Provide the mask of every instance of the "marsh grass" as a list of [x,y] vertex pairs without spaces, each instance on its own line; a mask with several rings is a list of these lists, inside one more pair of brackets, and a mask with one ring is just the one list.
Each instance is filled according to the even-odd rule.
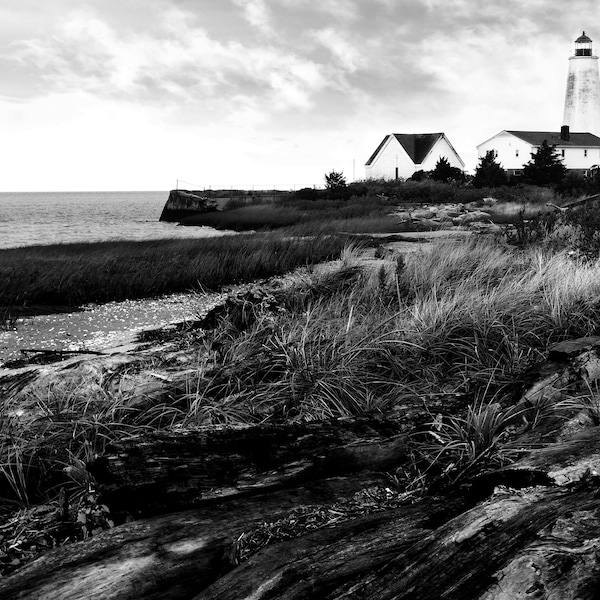
[[157,296],[162,294],[196,289],[215,290],[224,285],[246,282],[288,272],[296,267],[322,261],[338,255],[344,244],[344,240],[328,231],[297,228],[284,234],[226,236],[219,238],[184,240],[161,240],[149,242],[113,242],[20,248],[0,251],[0,304],[6,315],[11,312],[39,312],[49,308],[74,307],[89,303]]

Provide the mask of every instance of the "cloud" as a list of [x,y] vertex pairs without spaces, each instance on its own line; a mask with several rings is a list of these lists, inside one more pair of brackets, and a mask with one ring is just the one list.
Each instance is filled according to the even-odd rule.
[[233,0],[234,4],[243,8],[244,10],[245,17],[252,26],[256,27],[264,33],[268,35],[273,34],[270,12],[264,0]]
[[181,10],[170,9],[161,19],[163,26],[158,35],[149,35],[144,32],[119,32],[90,11],[71,13],[56,34],[45,38],[30,38],[13,45],[12,57],[26,70],[35,71],[39,78],[36,93],[84,91],[98,97],[115,98],[123,101],[186,105],[202,105],[210,111],[222,112],[227,105],[226,98],[260,99],[264,112],[304,109],[311,107],[315,93],[333,84],[326,76],[324,68],[309,58],[281,48],[238,41],[214,40],[205,29],[192,24]]
[[327,28],[316,31],[312,34],[315,39],[330,51],[340,66],[346,71],[353,72],[360,68],[365,68],[368,64],[364,53],[347,39],[338,31],[332,28]]
[[359,17],[360,13],[360,3],[355,0],[320,0],[316,2],[313,0],[272,0],[273,4],[278,5],[286,9],[295,11],[309,9],[313,17],[313,22],[320,19],[314,15],[326,15],[333,18],[335,23],[340,24],[356,21]]

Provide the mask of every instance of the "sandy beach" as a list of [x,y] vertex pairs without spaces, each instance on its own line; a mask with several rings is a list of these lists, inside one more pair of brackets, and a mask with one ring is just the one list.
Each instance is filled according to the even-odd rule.
[[100,305],[89,305],[77,312],[51,314],[18,319],[13,329],[0,332],[0,371],[6,362],[25,357],[23,350],[92,351],[101,351],[133,342],[141,331],[161,328],[171,324],[193,319],[204,313],[217,303],[224,294],[211,294],[183,293],[164,296],[158,298],[112,302]]

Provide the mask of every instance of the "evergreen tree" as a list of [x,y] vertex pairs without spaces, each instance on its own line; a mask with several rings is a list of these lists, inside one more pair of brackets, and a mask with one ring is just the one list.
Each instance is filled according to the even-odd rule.
[[341,188],[345,188],[347,184],[346,179],[343,173],[332,170],[331,172],[325,175],[325,179],[326,189],[331,192],[335,192]]
[[523,167],[523,174],[527,182],[537,185],[558,184],[565,178],[567,170],[563,163],[561,158],[556,151],[554,146],[549,146],[545,139],[536,152],[531,154],[531,160]]
[[473,179],[473,186],[477,188],[488,187],[498,187],[507,184],[508,180],[506,172],[502,167],[495,159],[494,151],[490,149],[480,160],[479,164],[476,169],[475,175]]
[[327,193],[327,197],[330,199],[345,200],[352,196],[352,189],[347,186],[347,182],[343,173],[333,170],[325,175],[325,182]]
[[435,167],[431,173],[431,179],[444,182],[457,181],[461,182],[464,181],[464,174],[462,170],[456,167],[452,167],[449,162],[445,157],[440,157],[437,162]]

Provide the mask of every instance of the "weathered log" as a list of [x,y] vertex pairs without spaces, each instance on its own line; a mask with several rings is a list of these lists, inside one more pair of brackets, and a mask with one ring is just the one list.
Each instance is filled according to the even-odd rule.
[[208,427],[172,432],[158,432],[141,436],[135,436],[109,446],[105,455],[87,466],[99,485],[103,503],[116,513],[124,512],[140,517],[185,509],[216,498],[252,495],[321,478],[366,470],[380,470],[395,467],[406,460],[405,436],[399,422],[380,419],[365,419],[288,425],[269,425],[222,427]]
[[[555,559],[569,557],[569,571],[562,573],[575,588],[597,584],[599,568],[595,565],[587,574],[579,568],[592,565],[599,553],[596,548],[600,533],[596,490],[569,491],[544,488],[521,493],[509,492],[499,494],[435,528],[427,517],[428,503],[387,513],[378,524],[373,518],[318,532],[265,548],[196,596],[194,600],[241,599],[263,600],[276,598],[297,599],[402,599],[419,600],[534,597],[538,598],[591,597],[593,596],[551,595],[516,595],[517,581],[508,582],[514,595],[500,594],[506,582],[500,578],[512,569],[521,576],[524,569],[518,559],[522,554],[530,557],[528,577],[533,583],[550,588],[571,589],[559,577],[561,566]],[[578,536],[570,535],[568,521],[576,511],[582,517],[577,518]],[[539,551],[547,569],[536,573],[532,562]],[[562,538],[553,539],[553,534],[562,528]]]
[[527,386],[522,398],[522,402],[534,404],[543,398],[551,398],[557,401],[568,391],[583,389],[600,379],[600,337],[585,337],[558,343],[551,347],[549,351],[548,361],[534,367],[522,378]]
[[87,540],[55,549],[5,579],[0,579],[0,597],[4,600],[35,600],[55,598],[62,600],[137,600],[156,599],[164,600],[190,598],[210,584],[233,566],[231,552],[241,534],[263,522],[280,518],[299,506],[334,502],[349,498],[363,488],[385,483],[386,479],[381,475],[365,473],[348,478],[333,478],[297,488],[249,499],[231,500],[203,508],[125,524]]
[[495,478],[504,473],[511,473],[513,477],[521,473],[539,473],[543,472],[547,475],[548,483],[561,486],[574,484],[588,478],[598,478],[600,474],[600,427],[592,427],[573,434],[572,437],[527,450],[516,462],[494,473],[483,477]]
[[[595,489],[562,488],[540,488],[517,492],[507,489],[471,509],[487,490],[469,489],[466,497],[434,499],[354,520],[267,547],[233,570],[229,555],[241,533],[264,521],[275,521],[302,503],[327,502],[366,483],[358,474],[334,484],[328,481],[295,490],[274,492],[259,498],[230,500],[201,509],[124,525],[87,542],[59,548],[0,583],[0,597],[9,599],[58,598],[104,598],[108,600],[152,598],[291,598],[475,598],[498,599],[518,598],[516,577],[529,582],[527,589],[557,589],[555,595],[536,595],[540,598],[564,598],[569,588],[586,589],[596,577],[596,540],[600,538],[595,481],[586,480]],[[593,448],[597,430],[589,430],[571,444],[562,443],[526,463],[540,470],[583,459]],[[510,473],[502,473],[496,483],[515,484]],[[557,446],[570,447],[563,460]],[[332,494],[330,486],[343,485]]]

